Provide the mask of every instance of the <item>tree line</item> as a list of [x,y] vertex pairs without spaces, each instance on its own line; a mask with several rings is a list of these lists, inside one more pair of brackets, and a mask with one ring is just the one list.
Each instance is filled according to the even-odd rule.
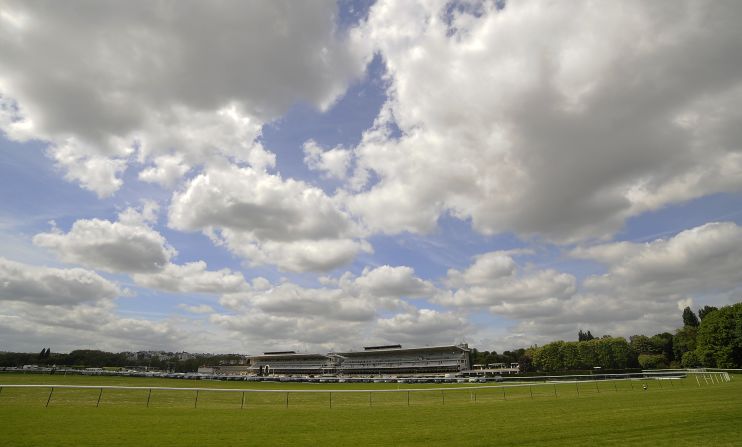
[[179,372],[196,372],[199,366],[223,363],[236,363],[243,357],[237,354],[195,354],[193,358],[181,360],[176,358],[166,359],[161,359],[154,357],[143,360],[131,359],[127,353],[115,353],[98,350],[75,350],[68,353],[53,353],[49,348],[45,348],[38,354],[32,353],[0,352],[0,367],[20,367],[31,364],[42,366],[73,367],[85,368],[90,367],[120,367],[125,368],[142,367]]
[[593,337],[590,331],[578,333],[578,341],[556,341],[540,347],[534,346],[524,351],[523,357],[527,358],[532,370],[548,372],[592,369],[597,366],[603,369],[627,369],[639,367],[645,369],[691,367],[742,368],[742,302],[720,308],[706,306],[698,310],[698,316],[687,306],[684,310],[682,316],[683,325],[673,333],[663,332],[652,336],[634,335],[628,339],[606,335],[599,338]]

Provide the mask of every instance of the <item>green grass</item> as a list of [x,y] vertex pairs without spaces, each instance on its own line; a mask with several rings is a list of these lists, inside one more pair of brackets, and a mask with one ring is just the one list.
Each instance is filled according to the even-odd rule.
[[[55,390],[48,408],[44,407],[50,390],[4,388],[0,394],[0,446],[167,445],[229,446],[234,445],[402,445],[636,445],[740,445],[742,426],[742,376],[732,382],[698,387],[695,380],[651,382],[647,391],[641,390],[639,382],[608,382],[579,384],[579,397],[576,384],[558,384],[556,399],[553,387],[533,387],[533,399],[529,387],[493,390],[472,390],[467,384],[454,391],[411,392],[411,403],[407,407],[407,393],[374,393],[369,407],[369,393],[333,393],[331,409],[328,393],[289,394],[289,406],[285,407],[285,394],[248,393],[245,408],[241,411],[241,393],[199,392],[198,408],[193,408],[195,395],[190,391],[154,391],[146,408],[147,391],[104,390],[99,409],[95,407],[100,390]],[[284,389],[385,389],[401,387],[422,388],[420,384],[302,384],[190,381],[143,378],[17,375],[0,374],[0,383],[22,383],[235,388]]]

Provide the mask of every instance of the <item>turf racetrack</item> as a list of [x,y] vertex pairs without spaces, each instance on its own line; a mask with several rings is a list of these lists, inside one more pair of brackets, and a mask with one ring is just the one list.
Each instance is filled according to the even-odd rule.
[[[154,391],[150,396],[145,390],[95,390],[55,389],[50,401],[48,388],[22,389],[5,387],[0,393],[1,446],[166,445],[230,446],[235,445],[409,445],[498,445],[740,445],[742,434],[742,377],[734,375],[731,383],[697,384],[693,377],[680,381],[615,381],[560,384],[556,386],[542,386],[496,389],[472,389],[467,383],[452,391],[427,390],[409,393],[331,393],[291,393],[286,407],[286,393],[246,393],[246,403],[239,392],[199,391],[198,402],[193,391]],[[44,384],[148,386],[301,390],[324,390],[422,388],[420,384],[306,384],[188,381],[168,379],[1,374],[2,384]],[[452,387],[444,384],[429,384],[430,388]]]

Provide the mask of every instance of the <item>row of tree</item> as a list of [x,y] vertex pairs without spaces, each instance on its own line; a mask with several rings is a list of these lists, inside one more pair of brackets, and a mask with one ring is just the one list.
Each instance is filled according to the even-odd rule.
[[568,342],[560,341],[550,343],[539,348],[531,348],[529,352],[533,365],[537,370],[550,372],[557,371],[584,370],[599,367],[612,370],[632,368],[637,366],[636,361],[636,356],[630,345],[624,338],[606,336],[585,341]]
[[152,358],[144,360],[131,359],[126,353],[114,353],[98,350],[76,350],[69,353],[52,353],[49,348],[44,348],[39,354],[29,353],[0,352],[0,367],[20,367],[24,365],[33,364],[45,366],[94,367],[143,367],[180,372],[193,372],[203,365],[235,362],[240,360],[241,356],[234,354],[215,355],[207,354],[197,354],[194,358],[182,360],[174,359],[164,359]]
[[522,357],[534,370],[546,372],[581,370],[599,367],[606,369],[624,369],[640,367],[646,369],[676,367],[699,367],[738,368],[742,367],[742,303],[720,308],[709,306],[699,309],[698,316],[688,307],[684,308],[682,317],[684,325],[673,333],[665,332],[651,336],[635,335],[626,339],[607,335],[600,338],[593,337],[590,331],[584,332],[580,329],[577,342],[556,341],[540,347],[531,347],[523,352]]

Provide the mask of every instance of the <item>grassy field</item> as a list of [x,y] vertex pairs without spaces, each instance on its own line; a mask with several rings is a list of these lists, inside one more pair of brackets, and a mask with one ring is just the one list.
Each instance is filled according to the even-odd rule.
[[[287,408],[284,393],[248,393],[243,407],[241,393],[199,392],[198,408],[194,408],[195,393],[188,391],[153,391],[147,407],[147,390],[105,390],[96,409],[99,390],[55,390],[48,408],[44,407],[50,390],[4,388],[0,394],[0,446],[167,445],[229,446],[234,445],[386,445],[670,445],[740,445],[742,434],[742,377],[737,376],[731,383],[697,386],[695,379],[680,381],[648,381],[649,390],[643,391],[639,382],[609,382],[566,384],[551,386],[482,390],[463,385],[454,391],[411,392],[409,406],[406,393],[333,393],[331,403],[329,393],[290,393]],[[22,375],[1,374],[0,383],[147,386],[219,388],[318,390],[422,388],[420,384],[303,384],[191,381],[166,379]]]

